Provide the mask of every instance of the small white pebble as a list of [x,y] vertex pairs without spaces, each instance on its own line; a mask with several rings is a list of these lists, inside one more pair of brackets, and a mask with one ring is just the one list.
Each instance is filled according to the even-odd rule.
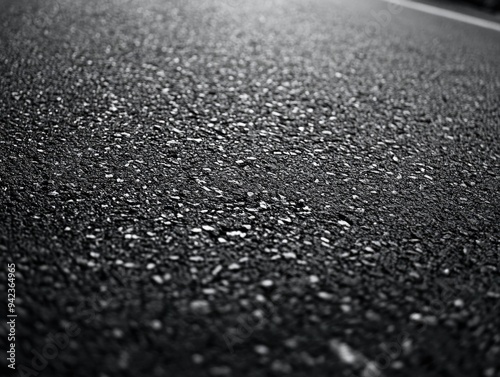
[[216,293],[216,290],[212,288],[205,288],[201,291],[205,294],[208,295],[212,295]]
[[421,321],[423,317],[422,314],[418,313],[413,313],[410,315],[410,319],[414,321]]
[[359,361],[360,357],[350,346],[336,339],[334,339],[329,342],[330,350],[335,353],[341,361],[347,364],[354,364]]
[[212,272],[212,275],[216,276],[223,268],[221,265],[217,265],[219,266],[216,266]]
[[190,307],[193,311],[201,313],[208,313],[210,309],[208,301],[204,300],[195,300],[190,303]]
[[343,304],[340,306],[342,311],[345,313],[348,313],[352,311],[351,306],[346,304]]
[[160,330],[162,327],[162,322],[156,319],[150,322],[150,325],[153,330]]
[[267,346],[263,345],[256,345],[254,349],[256,353],[260,354],[261,355],[265,355],[269,353],[269,348]]
[[204,258],[200,256],[193,256],[189,257],[190,262],[191,261],[198,262],[204,261]]
[[115,328],[112,332],[114,337],[117,338],[122,338],[124,334],[122,330],[121,329]]
[[309,281],[311,284],[315,284],[319,282],[319,278],[315,275],[311,275],[310,277],[309,275]]
[[266,287],[270,287],[274,285],[273,281],[268,279],[266,280],[265,280],[261,282],[261,286]]
[[332,294],[327,292],[322,291],[317,293],[318,297],[325,300],[329,300],[333,298],[333,296]]
[[161,276],[157,275],[153,275],[152,277],[153,281],[157,283],[158,284],[163,284],[163,280]]

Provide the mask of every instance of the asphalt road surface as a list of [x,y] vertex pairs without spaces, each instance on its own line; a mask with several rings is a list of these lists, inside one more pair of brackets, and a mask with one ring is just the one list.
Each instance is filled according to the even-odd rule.
[[[7,262],[15,264],[15,376],[405,376],[495,377],[500,375],[499,184],[500,32],[374,1],[303,0],[241,1],[91,0],[3,1],[0,19],[0,249],[2,293],[7,291]],[[2,315],[1,345],[10,347],[6,315]],[[4,354],[0,360],[3,372],[12,373]]]

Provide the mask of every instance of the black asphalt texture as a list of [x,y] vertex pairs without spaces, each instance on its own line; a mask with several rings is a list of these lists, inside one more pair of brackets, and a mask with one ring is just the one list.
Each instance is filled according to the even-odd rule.
[[[494,377],[500,375],[499,142],[500,100],[500,33],[406,9],[389,14],[387,3],[375,1],[300,0],[247,1],[88,0],[2,1],[0,63],[0,231],[1,289],[6,292],[7,262],[16,263],[16,376],[309,376]],[[0,340],[3,354],[8,332],[3,314]],[[2,375],[12,373],[2,355]]]

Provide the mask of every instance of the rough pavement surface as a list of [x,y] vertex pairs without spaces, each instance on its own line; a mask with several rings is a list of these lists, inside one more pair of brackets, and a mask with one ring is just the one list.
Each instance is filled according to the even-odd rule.
[[[31,2],[2,0],[0,63],[0,261],[17,263],[17,367],[34,376],[415,376],[498,376],[500,355],[499,196],[500,46],[497,33],[404,9],[379,25],[373,15],[388,8],[386,3],[315,0],[267,1],[98,1],[92,0]],[[0,280],[4,291],[7,273],[3,271]],[[6,327],[1,326],[1,345],[6,337]]]

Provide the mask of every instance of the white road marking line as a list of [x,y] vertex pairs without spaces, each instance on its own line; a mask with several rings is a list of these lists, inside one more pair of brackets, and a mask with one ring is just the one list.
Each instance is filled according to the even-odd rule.
[[500,23],[498,23],[486,20],[456,12],[440,8],[434,6],[407,0],[384,0],[384,1],[408,8],[414,9],[423,12],[443,17],[470,24],[500,32]]

